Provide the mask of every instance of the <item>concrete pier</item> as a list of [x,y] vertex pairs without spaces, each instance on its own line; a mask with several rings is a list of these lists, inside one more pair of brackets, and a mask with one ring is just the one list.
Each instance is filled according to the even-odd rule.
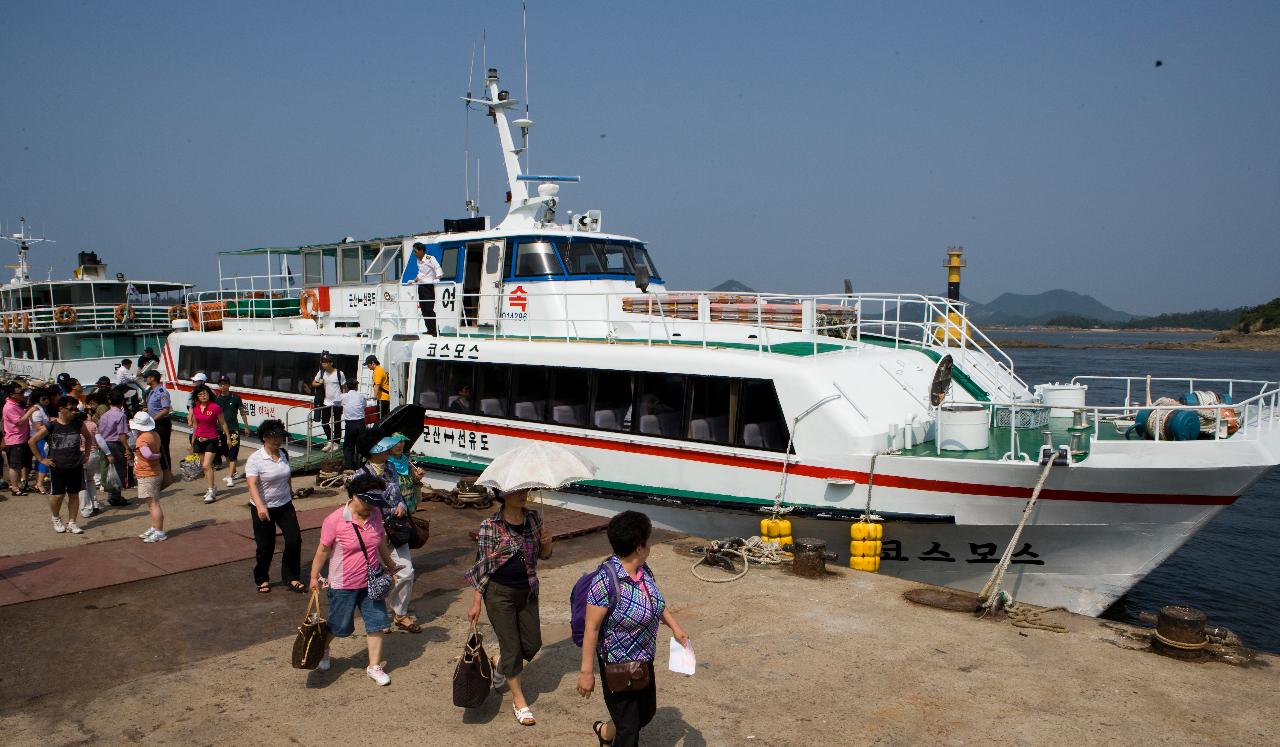
[[[1116,623],[1058,613],[1047,616],[1070,630],[1061,635],[919,606],[901,598],[912,582],[838,569],[818,579],[797,578],[782,568],[755,569],[734,583],[708,584],[690,575],[692,538],[658,534],[650,563],[673,610],[693,638],[700,670],[691,678],[667,672],[665,628],[658,647],[658,715],[644,733],[644,743],[661,745],[1280,744],[1280,672],[1274,657],[1263,656],[1251,667],[1181,662],[1147,652]],[[366,660],[362,638],[334,641],[335,667],[327,673],[298,671],[288,666],[292,637],[307,598],[279,588],[257,595],[244,558],[100,588],[0,607],[0,729],[6,744],[115,743],[146,740],[158,744],[305,744],[594,745],[589,725],[606,714],[598,691],[585,702],[574,690],[580,652],[569,637],[567,594],[574,581],[608,553],[600,531],[561,542],[541,572],[544,649],[526,670],[525,685],[538,725],[521,728],[496,693],[481,708],[465,711],[451,705],[451,676],[466,633],[465,612],[470,598],[461,577],[474,552],[467,534],[484,514],[429,504],[424,512],[433,522],[432,542],[416,555],[415,610],[425,629],[421,635],[394,634],[384,644],[392,685],[380,689],[364,676]],[[0,502],[5,547],[75,545],[68,553],[89,551],[94,545],[51,533],[40,495]],[[188,485],[171,500],[175,520],[205,510]],[[143,512],[125,511],[110,525],[113,536],[145,529]],[[9,557],[5,579],[51,567]],[[228,499],[226,520],[247,518],[239,488]],[[49,537],[11,542],[7,534],[37,528]],[[304,564],[309,562],[319,532],[304,531]],[[333,493],[307,499],[306,508],[337,504]],[[182,548],[183,534],[176,531],[163,549]],[[71,574],[88,574],[82,566],[65,565]]]

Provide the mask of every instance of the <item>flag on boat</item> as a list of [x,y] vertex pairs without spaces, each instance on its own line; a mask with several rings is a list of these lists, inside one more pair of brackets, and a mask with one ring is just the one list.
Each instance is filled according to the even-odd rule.
[[134,284],[131,281],[127,286],[126,292],[127,300],[131,303],[141,303],[142,298],[140,293]]
[[284,280],[287,287],[292,287],[294,284],[294,277],[288,264],[286,256],[281,256],[281,269],[280,273]]

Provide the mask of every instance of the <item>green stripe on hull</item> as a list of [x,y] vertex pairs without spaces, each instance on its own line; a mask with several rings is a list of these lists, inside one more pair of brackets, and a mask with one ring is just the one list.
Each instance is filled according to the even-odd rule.
[[[714,493],[612,481],[590,480],[579,484],[586,486],[632,493],[652,494],[677,498],[737,503],[752,507],[772,504],[773,500]],[[431,463],[479,473],[485,465],[472,462],[427,456],[423,460]]]

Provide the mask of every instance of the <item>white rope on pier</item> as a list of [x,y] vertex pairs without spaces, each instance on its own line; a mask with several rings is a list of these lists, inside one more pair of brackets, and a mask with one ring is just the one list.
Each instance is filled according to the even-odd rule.
[[989,579],[977,597],[984,615],[996,611],[1005,600],[1012,601],[1008,594],[1002,592],[1001,587],[1005,573],[1011,561],[1011,557],[1018,544],[1022,532],[1030,517],[1049,474],[1053,467],[1054,459],[1051,453],[1023,511],[1022,516],[1008,545]]

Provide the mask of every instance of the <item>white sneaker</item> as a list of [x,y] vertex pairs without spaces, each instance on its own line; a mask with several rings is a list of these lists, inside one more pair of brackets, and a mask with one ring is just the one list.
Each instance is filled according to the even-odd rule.
[[234,487],[234,480],[232,476],[228,476],[224,478],[224,482],[228,488]]
[[74,521],[71,521],[66,524],[66,530],[73,534],[83,534],[84,530],[80,529]]
[[325,448],[325,451],[332,452],[337,451],[342,447],[336,442],[331,441]]
[[150,535],[143,539],[143,543],[155,543],[165,541],[168,537],[166,532],[162,531],[153,531]]
[[331,667],[331,657],[327,652],[324,657],[320,661],[317,666],[317,671],[328,671]]
[[390,684],[391,679],[385,672],[382,666],[368,666],[365,673],[380,686],[385,686]]
[[150,527],[145,531],[137,536],[139,539],[146,540],[157,531],[152,527]]
[[[93,479],[94,479],[95,486],[98,490],[102,488],[102,481],[99,475],[95,474]],[[95,505],[97,502],[95,499]]]
[[209,504],[213,503],[216,499],[216,493],[215,489],[211,488],[206,491],[203,500],[204,503]]
[[67,531],[66,527],[61,520],[60,517],[55,516],[50,518],[52,518],[52,522],[53,528],[56,533],[63,533]]

